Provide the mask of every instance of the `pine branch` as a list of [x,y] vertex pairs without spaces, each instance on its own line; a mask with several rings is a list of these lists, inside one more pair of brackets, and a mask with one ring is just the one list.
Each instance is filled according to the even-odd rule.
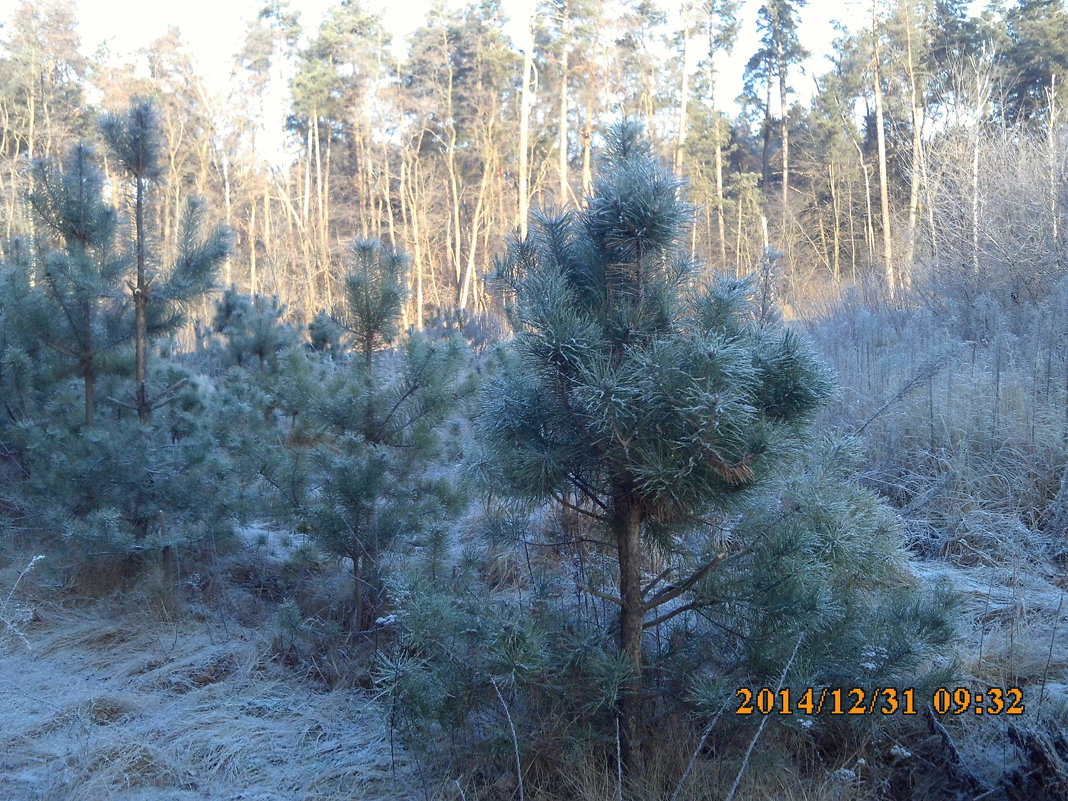
[[398,398],[389,411],[381,421],[382,428],[384,428],[403,403],[422,387],[419,382],[412,382],[408,387]]
[[670,585],[647,601],[643,603],[643,610],[647,611],[677,598],[693,587],[712,570],[720,564],[726,556],[726,552],[722,552],[699,569],[689,577],[679,584]]
[[643,623],[643,629],[648,629],[656,626],[686,612],[695,610],[700,605],[696,602],[691,602],[675,608],[651,621]]
[[189,378],[182,378],[163,391],[158,399],[150,405],[153,411],[171,402],[175,398],[175,393],[189,382]]
[[671,573],[677,569],[676,567],[672,566],[667,568],[643,587],[640,593],[644,596]]
[[564,507],[575,512],[601,522],[609,522],[610,518],[604,515],[600,515],[594,512],[589,511],[569,502],[561,495],[551,492],[551,496]]
[[84,348],[84,340],[81,330],[74,320],[72,311],[69,309],[57,282],[54,276],[50,270],[46,269],[44,273],[46,279],[52,288],[52,293],[57,303],[63,311],[70,327],[71,332],[77,341],[80,348]]
[[571,473],[568,477],[572,482],[586,497],[597,505],[606,512],[610,511],[608,505],[600,499],[594,490],[583,480],[575,473]]
[[128,409],[132,410],[137,411],[138,408],[136,404],[132,404],[118,399],[113,396],[108,396],[106,400],[122,408]]
[[578,589],[585,592],[612,603],[622,608],[623,607],[623,603],[621,599],[604,592],[585,584],[577,584]]
[[584,537],[577,537],[569,539],[560,540],[552,542],[540,542],[519,538],[517,541],[525,545],[537,547],[557,548],[567,546],[571,546],[582,543],[590,543],[602,547],[608,547],[608,543],[596,539]]

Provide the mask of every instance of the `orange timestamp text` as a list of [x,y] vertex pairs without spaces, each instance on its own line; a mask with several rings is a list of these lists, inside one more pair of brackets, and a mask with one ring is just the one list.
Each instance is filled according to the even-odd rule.
[[979,692],[962,686],[954,689],[938,687],[929,693],[919,694],[915,688],[819,688],[800,689],[782,688],[778,690],[739,688],[734,695],[740,701],[735,711],[738,715],[803,714],[812,716],[825,713],[835,715],[916,714],[929,704],[937,714],[1012,715],[1024,713],[1023,694],[1019,688],[988,688]]

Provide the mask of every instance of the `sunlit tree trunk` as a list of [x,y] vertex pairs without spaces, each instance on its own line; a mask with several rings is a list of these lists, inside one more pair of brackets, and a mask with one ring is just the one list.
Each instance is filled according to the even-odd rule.
[[558,202],[562,209],[568,204],[570,197],[568,148],[569,76],[570,34],[568,9],[565,2],[561,24],[564,40],[561,53],[561,71],[559,92],[558,131],[558,175],[559,181]]
[[[522,84],[520,95],[520,110],[518,156],[518,194],[517,223],[521,237],[526,237],[529,212],[529,124],[530,108],[533,101],[534,60],[533,55],[533,11],[527,21],[527,29],[528,37],[524,51]],[[479,204],[481,208],[483,190],[479,190]],[[466,297],[466,281],[461,297]],[[472,253],[475,247],[472,241]]]
[[592,147],[593,125],[593,98],[588,96],[586,106],[584,124],[582,135],[583,150],[582,171],[582,190],[584,196],[589,196],[592,192]]
[[673,166],[675,172],[680,172],[684,159],[688,120],[689,88],[689,68],[688,61],[690,46],[690,32],[688,19],[682,31],[682,45],[681,82],[679,100],[679,118],[674,151]]
[[882,80],[880,60],[880,45],[876,1],[872,2],[873,67],[873,85],[876,119],[876,127],[880,189],[880,199],[882,234],[882,255],[885,280],[888,294],[891,299],[895,296],[897,288],[897,277],[893,260],[890,217],[890,211],[883,106]]
[[902,284],[907,287],[911,282],[911,273],[914,268],[919,221],[919,208],[922,175],[921,165],[923,161],[922,142],[924,115],[921,98],[922,91],[917,70],[913,43],[915,32],[913,21],[911,0],[907,0],[903,4],[906,38],[906,69],[909,85],[912,132],[909,198],[908,234],[907,247],[901,276]]

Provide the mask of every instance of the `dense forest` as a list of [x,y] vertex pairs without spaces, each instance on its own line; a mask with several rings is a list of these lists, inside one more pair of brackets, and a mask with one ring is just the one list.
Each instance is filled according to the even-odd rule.
[[[84,52],[73,7],[53,0],[24,0],[0,27],[0,797],[16,799],[818,799],[1068,799],[1068,13],[1062,0],[872,0],[840,27],[818,75],[799,37],[806,0],[768,0],[758,8],[755,52],[740,52],[741,0],[540,0],[518,21],[499,0],[436,5],[403,43],[366,4],[342,0],[311,21],[285,0],[266,0],[235,39],[229,95],[209,90],[177,28],[130,57]],[[267,125],[280,95],[286,104],[283,151]],[[726,71],[743,78],[741,96],[725,97]]]
[[[249,294],[277,294],[306,318],[339,299],[346,243],[354,234],[388,240],[412,257],[411,297],[404,314],[418,328],[436,315],[493,311],[484,280],[506,234],[524,226],[530,208],[573,207],[590,191],[598,132],[611,120],[625,114],[646,121],[664,156],[688,183],[688,199],[701,209],[690,232],[692,250],[716,270],[745,274],[755,269],[769,246],[784,254],[785,302],[824,294],[820,287],[875,280],[889,296],[932,273],[1002,275],[998,289],[1034,300],[1049,282],[1052,266],[1040,245],[1057,241],[1065,87],[1059,77],[1068,61],[1062,4],[1035,0],[968,16],[965,2],[874,3],[865,25],[854,24],[835,41],[823,75],[801,75],[798,27],[805,3],[768,2],[758,14],[760,50],[736,53],[738,2],[689,3],[670,16],[654,2],[583,2],[541,3],[528,21],[532,45],[522,51],[504,35],[501,4],[488,3],[432,13],[412,35],[399,60],[379,19],[356,3],[339,3],[316,28],[302,29],[300,16],[284,3],[266,3],[235,54],[233,97],[209,96],[177,31],[145,48],[134,64],[83,56],[72,11],[62,4],[22,6],[6,24],[2,95],[4,234],[9,237],[30,225],[24,202],[27,159],[60,156],[74,138],[95,138],[94,115],[126,106],[131,96],[157,97],[160,104],[162,193],[152,201],[162,259],[173,257],[185,197],[201,196],[236,235],[222,280]],[[257,147],[271,84],[290,74],[287,128],[295,159],[283,165]],[[745,74],[740,98],[721,96],[715,63]],[[1022,189],[1013,200],[1001,195],[1009,185]],[[812,98],[799,103],[796,88]]]

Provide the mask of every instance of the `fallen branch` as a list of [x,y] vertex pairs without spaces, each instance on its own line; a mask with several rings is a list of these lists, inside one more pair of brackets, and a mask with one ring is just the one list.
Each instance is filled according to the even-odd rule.
[[[752,752],[770,716],[764,714],[757,730],[749,744],[740,767],[733,784],[724,801],[733,801],[748,764]],[[797,641],[791,655],[784,668],[775,691],[776,697],[782,688],[789,670],[797,654],[805,635],[803,631]]]

